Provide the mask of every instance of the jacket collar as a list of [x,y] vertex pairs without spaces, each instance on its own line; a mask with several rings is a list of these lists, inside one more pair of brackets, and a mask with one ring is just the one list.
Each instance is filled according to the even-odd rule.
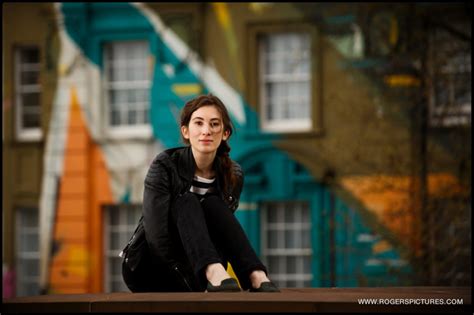
[[188,181],[190,181],[193,179],[196,167],[195,161],[192,153],[191,146],[186,146],[188,147],[183,147],[182,150],[177,150],[178,156],[178,172],[181,177]]
[[[178,172],[181,177],[190,183],[193,180],[196,168],[196,165],[192,151],[191,146],[181,147],[181,148],[177,150],[178,156],[177,164],[178,166]],[[220,187],[221,177],[221,166],[220,159],[216,157],[213,163],[213,167],[216,172],[216,178],[218,182],[217,182]]]

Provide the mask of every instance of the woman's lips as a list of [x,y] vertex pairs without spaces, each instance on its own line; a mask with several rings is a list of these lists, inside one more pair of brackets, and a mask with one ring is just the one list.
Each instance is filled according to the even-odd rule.
[[200,140],[200,142],[207,144],[211,143],[213,141],[211,140]]

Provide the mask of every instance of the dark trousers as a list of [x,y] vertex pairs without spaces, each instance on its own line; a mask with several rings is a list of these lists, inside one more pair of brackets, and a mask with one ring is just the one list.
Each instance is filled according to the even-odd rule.
[[[248,275],[255,270],[261,270],[267,273],[267,269],[257,256],[240,224],[225,202],[218,195],[210,195],[203,199],[191,193],[187,192],[178,198],[174,206],[171,210],[171,218],[180,240],[180,244],[176,244],[187,258],[182,261],[184,269],[191,270],[193,279],[189,282],[198,283],[199,290],[205,290],[207,282],[205,271],[208,265],[214,263],[221,263],[225,268],[229,261],[244,291],[252,286]],[[127,285],[135,288],[134,292],[144,292],[140,288],[147,288],[146,291],[179,291],[181,279],[174,274],[167,273],[165,268],[158,268],[149,262],[143,262],[147,266],[145,271],[136,269],[134,276],[124,263],[123,274]],[[166,286],[155,287],[155,280],[162,283],[169,282]],[[143,275],[138,279],[139,274]]]

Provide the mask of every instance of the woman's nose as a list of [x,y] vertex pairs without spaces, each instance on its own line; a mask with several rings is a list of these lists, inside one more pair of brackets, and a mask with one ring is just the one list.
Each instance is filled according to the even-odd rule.
[[205,134],[210,134],[211,132],[211,128],[208,124],[204,124],[202,129],[202,133]]

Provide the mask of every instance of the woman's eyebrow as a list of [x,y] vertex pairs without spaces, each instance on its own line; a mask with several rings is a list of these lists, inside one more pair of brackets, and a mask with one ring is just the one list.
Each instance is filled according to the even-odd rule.
[[[204,118],[197,116],[199,117],[195,117],[191,120],[204,120]],[[221,119],[216,117],[215,118],[211,118],[210,121],[214,121],[218,120],[216,121],[221,121]]]

